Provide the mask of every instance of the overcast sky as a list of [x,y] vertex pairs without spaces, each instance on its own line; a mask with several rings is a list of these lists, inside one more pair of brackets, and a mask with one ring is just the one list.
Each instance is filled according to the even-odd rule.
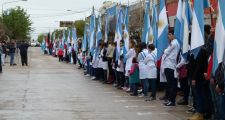
[[[5,4],[4,5],[4,10],[14,7],[19,6],[25,8],[30,16],[33,23],[32,28],[36,29],[35,30],[32,34],[32,39],[36,39],[38,34],[47,32],[52,31],[55,29],[59,28],[59,21],[71,21],[83,19],[91,14],[91,9],[93,5],[94,5],[96,9],[99,9],[102,5],[102,3],[107,0],[27,0],[26,2],[22,1],[13,3]],[[0,4],[12,1],[16,1],[14,0],[0,0]],[[123,0],[120,1],[123,3],[126,3],[128,0]],[[77,13],[79,11],[85,11],[87,12]],[[117,2],[121,0],[112,0],[112,1]],[[136,1],[138,0],[129,0],[129,2]],[[72,10],[73,11],[68,11],[68,10]]]

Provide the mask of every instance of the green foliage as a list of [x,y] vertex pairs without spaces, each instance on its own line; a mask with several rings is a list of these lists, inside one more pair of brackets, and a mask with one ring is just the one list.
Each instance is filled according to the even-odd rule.
[[31,23],[30,17],[23,8],[19,7],[15,7],[17,8],[10,9],[6,11],[4,11],[3,17],[3,21],[6,26],[9,30],[10,32],[9,36],[11,37],[9,38],[16,39],[18,41],[24,40],[28,40],[30,35],[32,22]]
[[78,20],[76,21],[75,22],[75,26],[77,31],[77,35],[78,37],[82,37],[84,32],[85,25],[85,21],[83,20]]
[[37,40],[40,44],[42,43],[43,39],[45,36],[44,34],[39,34]]

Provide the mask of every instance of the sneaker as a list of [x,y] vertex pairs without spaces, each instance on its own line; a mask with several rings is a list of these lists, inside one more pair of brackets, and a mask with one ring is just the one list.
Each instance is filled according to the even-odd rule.
[[188,120],[204,120],[203,114],[199,113],[195,113],[192,117],[188,118]]
[[165,103],[164,107],[175,107],[176,106],[175,103],[170,102],[166,104]]
[[149,98],[148,98],[144,101],[152,101],[157,99],[155,97],[151,97]]
[[93,80],[97,78],[95,77],[90,78]]
[[196,112],[195,107],[194,109],[193,107],[189,109],[185,112],[189,114],[191,113],[195,113]]
[[126,92],[130,92],[131,91],[129,87],[128,89],[127,87]]
[[91,75],[87,74],[84,76],[88,77]]
[[146,95],[142,94],[144,93],[140,94],[137,96],[141,98],[145,96]]

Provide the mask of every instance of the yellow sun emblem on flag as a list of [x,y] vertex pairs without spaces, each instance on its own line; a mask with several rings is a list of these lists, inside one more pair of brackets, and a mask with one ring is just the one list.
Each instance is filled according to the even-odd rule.
[[152,43],[154,38],[154,36],[153,35],[149,35],[149,42]]
[[162,28],[164,24],[164,21],[163,20],[159,20],[158,25],[159,28]]
[[126,34],[128,33],[124,33],[124,38],[126,39],[128,35]]

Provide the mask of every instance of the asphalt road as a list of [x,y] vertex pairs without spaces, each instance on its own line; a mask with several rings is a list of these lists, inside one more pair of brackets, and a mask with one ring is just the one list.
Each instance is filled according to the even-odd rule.
[[134,97],[128,96],[130,95],[109,85],[105,85],[97,81],[93,81],[88,77],[83,77],[83,70],[78,70],[76,66],[64,63],[59,63],[57,59],[50,56],[41,55],[40,48],[30,48],[29,57],[29,67],[23,67],[19,64],[17,66],[11,67],[7,64],[4,68],[4,73],[0,75],[0,120],[183,120],[191,115],[184,112],[189,108],[181,106],[178,106],[174,108],[163,108],[162,101],[145,102],[143,98]]

